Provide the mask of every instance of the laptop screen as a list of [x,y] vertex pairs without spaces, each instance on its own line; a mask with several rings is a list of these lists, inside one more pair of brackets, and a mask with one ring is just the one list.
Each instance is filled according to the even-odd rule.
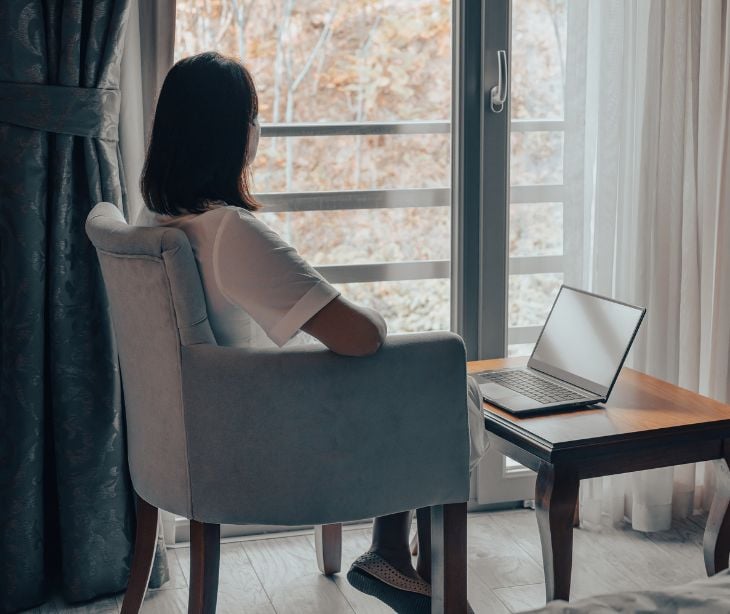
[[560,290],[530,359],[528,366],[605,397],[612,387],[646,310],[564,286]]

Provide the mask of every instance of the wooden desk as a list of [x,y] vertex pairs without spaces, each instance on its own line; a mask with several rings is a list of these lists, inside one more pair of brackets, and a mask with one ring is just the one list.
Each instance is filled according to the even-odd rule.
[[[520,418],[485,403],[485,422],[493,446],[499,451],[538,473],[535,496],[536,512],[542,548],[547,600],[569,598],[571,577],[573,521],[581,479],[708,460],[716,462],[717,489],[708,518],[704,540],[704,555],[707,574],[711,575],[728,567],[730,546],[730,406],[630,369],[624,368],[605,407]],[[525,365],[526,358],[468,362],[469,373],[496,368]]]

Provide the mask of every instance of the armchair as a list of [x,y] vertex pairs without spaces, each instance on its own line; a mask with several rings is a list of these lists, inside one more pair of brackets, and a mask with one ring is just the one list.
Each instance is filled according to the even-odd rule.
[[451,332],[390,336],[377,354],[363,358],[341,357],[319,346],[292,349],[256,350],[217,346],[207,319],[205,301],[192,251],[185,235],[177,229],[129,227],[114,204],[99,203],[87,217],[87,233],[96,248],[108,296],[118,347],[125,399],[129,468],[138,503],[135,551],[123,613],[137,612],[143,601],[155,549],[158,509],[164,509],[191,520],[191,563],[189,612],[214,613],[217,594],[220,524],[317,525],[317,556],[324,574],[340,571],[339,523],[423,507],[432,509],[432,611],[466,613],[466,503],[469,494],[465,356],[462,340]]

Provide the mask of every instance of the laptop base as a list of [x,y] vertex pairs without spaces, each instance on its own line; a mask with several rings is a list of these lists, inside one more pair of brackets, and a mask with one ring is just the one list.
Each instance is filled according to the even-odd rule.
[[[607,400],[594,394],[533,370],[528,368],[490,370],[474,374],[479,385],[483,400],[488,403],[516,415],[523,415],[569,411],[582,409]],[[546,388],[556,392],[546,392]]]

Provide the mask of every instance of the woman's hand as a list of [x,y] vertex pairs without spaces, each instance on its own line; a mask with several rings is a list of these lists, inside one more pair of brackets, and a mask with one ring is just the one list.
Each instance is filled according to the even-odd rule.
[[374,310],[358,306],[339,296],[325,306],[307,322],[300,329],[318,339],[333,352],[348,356],[365,356],[373,354],[379,349],[385,339],[387,332],[387,325],[381,315]]

